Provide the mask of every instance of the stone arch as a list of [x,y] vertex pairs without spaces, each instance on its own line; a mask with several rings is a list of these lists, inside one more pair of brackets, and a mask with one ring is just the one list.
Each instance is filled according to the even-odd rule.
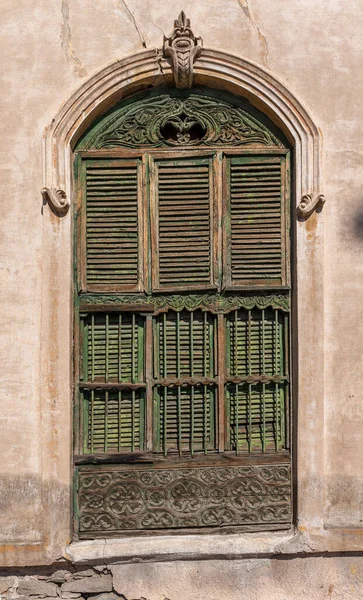
[[[72,147],[88,125],[114,104],[130,93],[150,86],[154,87],[171,82],[173,78],[171,67],[158,50],[145,50],[134,55],[113,63],[95,75],[79,88],[63,106],[45,132],[44,186],[58,194],[55,200],[56,206],[67,208],[71,194],[71,176],[70,159]],[[247,97],[249,101],[266,114],[278,125],[293,144],[295,149],[295,163],[296,189],[298,200],[306,194],[316,194],[320,192],[320,154],[321,138],[319,130],[303,106],[281,82],[256,64],[231,54],[215,50],[203,49],[194,67],[194,82],[212,88],[227,89],[236,95]]]

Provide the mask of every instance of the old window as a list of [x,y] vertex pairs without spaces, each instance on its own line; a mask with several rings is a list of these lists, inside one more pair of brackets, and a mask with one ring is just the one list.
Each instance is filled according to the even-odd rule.
[[167,90],[140,94],[125,100],[90,128],[75,148],[75,179],[77,187],[75,285],[75,412],[76,534],[81,538],[180,529],[192,531],[219,528],[277,529],[291,526],[290,427],[290,268],[289,263],[290,149],[282,134],[262,115],[240,99],[195,89],[188,91]]

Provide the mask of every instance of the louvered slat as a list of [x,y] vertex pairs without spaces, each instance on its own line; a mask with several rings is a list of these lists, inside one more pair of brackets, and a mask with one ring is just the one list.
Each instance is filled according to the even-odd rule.
[[[285,398],[287,382],[283,380],[275,382],[227,383],[227,396],[229,408],[229,429],[230,448],[239,452],[261,452],[277,451],[283,448],[285,443]],[[252,376],[283,377],[287,370],[284,344],[286,335],[287,320],[275,309],[259,310],[239,310],[229,314],[227,320],[228,355],[227,366],[227,378]]]
[[163,289],[184,286],[200,287],[211,285],[212,279],[211,259],[212,245],[211,186],[210,159],[201,158],[172,161],[157,161],[156,195],[158,221],[155,228],[155,238],[154,243],[155,249],[154,258],[158,260],[154,270],[154,287]]
[[85,412],[85,453],[99,452],[104,453],[110,452],[133,451],[142,449],[144,414],[144,392],[140,390],[133,391],[129,390],[96,390],[83,392]]
[[156,450],[166,454],[173,451],[194,453],[200,451],[206,452],[215,448],[216,441],[215,430],[215,391],[214,386],[191,386],[167,388],[158,385],[155,392],[157,401],[158,413],[157,424],[158,430]]
[[233,157],[229,159],[228,177],[230,221],[229,255],[228,259],[230,268],[229,285],[262,284],[272,283],[276,285],[285,283],[284,264],[284,247],[283,226],[284,222],[283,175],[282,167],[285,157],[244,156],[246,157]]
[[88,290],[134,290],[138,289],[140,271],[139,260],[138,189],[138,164],[118,160],[113,161],[109,160],[86,161],[86,276]]
[[174,377],[213,377],[214,361],[213,351],[215,320],[213,315],[200,311],[190,312],[185,310],[180,312],[170,311],[159,316],[156,321],[159,365],[158,374],[159,378]]
[[134,383],[142,381],[144,368],[143,359],[144,318],[132,313],[95,313],[87,316],[86,321],[87,351],[85,357],[85,371],[88,382],[130,382]]
[[[154,328],[156,345],[154,374],[156,379],[166,380],[164,386],[157,385],[155,390],[157,405],[157,413],[155,421],[157,442],[156,449],[165,453],[176,450],[180,452],[189,451],[193,453],[202,450],[206,452],[215,447],[215,386],[202,384],[203,378],[213,378],[215,374],[214,357],[214,346],[216,322],[214,315],[199,311],[191,312],[184,310],[180,312],[170,311],[157,317]],[[174,379],[178,381],[176,386],[170,388],[165,386],[172,384]],[[192,385],[188,383],[188,378],[193,378],[197,383]]]

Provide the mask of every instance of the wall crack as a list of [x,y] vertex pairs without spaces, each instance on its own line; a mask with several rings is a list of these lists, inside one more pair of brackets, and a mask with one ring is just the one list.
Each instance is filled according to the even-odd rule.
[[260,27],[254,19],[250,10],[248,2],[250,0],[237,0],[240,6],[246,16],[257,33],[259,40],[262,52],[262,61],[265,67],[269,68],[268,60],[269,54],[269,48],[266,36],[262,34]]
[[69,0],[62,0],[61,10],[63,19],[60,38],[61,38],[61,46],[63,50],[67,60],[68,64],[72,66],[75,73],[80,77],[84,77],[88,75],[88,73],[81,61],[77,56],[74,49],[72,41],[70,24],[69,23]]
[[146,42],[144,37],[140,29],[136,20],[135,16],[127,5],[126,0],[117,0],[117,3],[120,9],[126,13],[129,19],[132,23],[137,33],[143,47],[147,48]]

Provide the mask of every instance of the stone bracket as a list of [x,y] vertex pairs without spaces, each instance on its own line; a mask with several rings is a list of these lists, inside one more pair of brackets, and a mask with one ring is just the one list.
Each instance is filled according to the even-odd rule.
[[314,211],[320,212],[326,200],[325,196],[322,194],[307,194],[301,197],[300,202],[297,207],[297,216],[304,219],[308,218]]
[[48,203],[52,210],[58,214],[66,214],[70,206],[70,203],[65,191],[59,188],[53,188],[43,187],[41,191],[43,198],[44,203]]

